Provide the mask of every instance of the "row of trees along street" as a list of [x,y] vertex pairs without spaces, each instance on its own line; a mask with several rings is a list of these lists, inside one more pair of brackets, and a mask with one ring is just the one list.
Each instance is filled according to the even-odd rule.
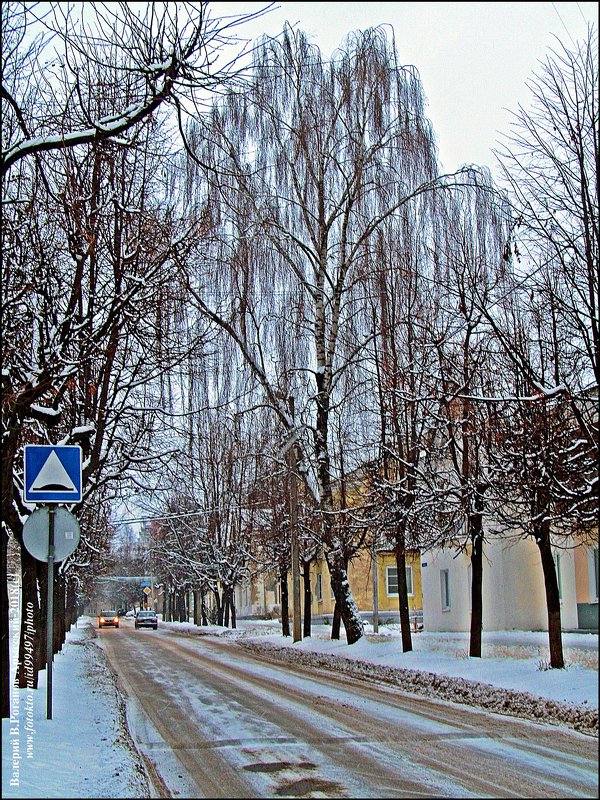
[[[348,581],[348,565],[361,546],[395,550],[403,647],[411,648],[404,566],[407,549],[445,546],[468,551],[472,567],[471,656],[481,656],[481,585],[486,540],[493,536],[532,537],[539,548],[548,608],[550,665],[563,668],[558,584],[551,546],[597,540],[599,335],[597,33],[570,49],[558,42],[531,79],[531,106],[519,109],[497,155],[501,180],[472,165],[452,175],[441,172],[417,70],[404,65],[384,29],[352,33],[327,62],[302,32],[285,29],[279,38],[255,42],[251,63],[236,62],[227,21],[210,19],[208,4],[169,4],[140,20],[123,4],[95,4],[104,17],[91,54],[86,39],[94,28],[77,30],[50,16],[38,22],[41,39],[28,36],[28,6],[8,2],[3,5],[3,332],[2,425],[3,585],[8,539],[19,546],[24,602],[34,602],[37,632],[43,631],[43,572],[20,544],[28,508],[22,503],[22,445],[29,443],[81,444],[84,452],[85,502],[81,508],[82,546],[59,567],[69,610],[107,566],[112,508],[131,500],[139,513],[154,520],[149,527],[150,569],[167,588],[197,592],[198,620],[208,594],[214,598],[220,622],[235,624],[234,587],[257,572],[273,574],[286,592],[291,560],[291,529],[295,520],[304,581],[304,634],[310,634],[310,562],[322,554],[329,568],[338,621],[352,644],[364,631]],[[44,39],[54,27],[65,50],[49,83]],[[7,589],[3,589],[3,678],[9,677]],[[44,667],[45,644],[39,648],[36,669]],[[10,711],[5,678],[2,715]],[[286,603],[281,622],[290,633]]]

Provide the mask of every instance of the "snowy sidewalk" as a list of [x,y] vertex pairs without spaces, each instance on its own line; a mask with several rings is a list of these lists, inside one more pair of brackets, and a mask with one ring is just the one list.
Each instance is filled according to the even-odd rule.
[[148,787],[138,756],[131,748],[129,737],[124,726],[123,704],[101,649],[93,644],[95,633],[90,620],[83,618],[71,631],[61,653],[55,654],[53,666],[52,719],[46,719],[46,669],[39,673],[39,689],[31,691],[25,689],[17,690],[18,700],[11,705],[12,720],[2,720],[2,798],[135,798],[148,797]]

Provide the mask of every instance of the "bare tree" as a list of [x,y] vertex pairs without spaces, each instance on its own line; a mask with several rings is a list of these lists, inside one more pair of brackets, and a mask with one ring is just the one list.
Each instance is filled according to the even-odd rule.
[[538,547],[545,589],[548,620],[550,667],[564,668],[561,626],[561,605],[558,579],[553,550],[571,546],[573,528],[569,524],[568,502],[564,501],[572,479],[572,470],[577,457],[573,434],[575,429],[568,417],[568,406],[559,396],[547,397],[536,392],[526,397],[527,384],[521,383],[516,375],[515,400],[506,402],[497,412],[495,444],[492,455],[493,484],[490,493],[496,502],[496,517],[508,531],[532,538]]
[[[195,229],[175,220],[166,203],[166,188],[161,186],[150,201],[149,186],[162,175],[157,158],[168,153],[168,132],[162,129],[161,154],[148,145],[164,124],[163,108],[175,104],[179,118],[206,99],[206,93],[237,76],[236,55],[215,65],[222,48],[233,43],[232,29],[255,14],[212,20],[206,3],[150,4],[139,14],[128,4],[36,4],[8,2],[2,5],[2,162],[4,217],[3,308],[2,438],[3,574],[9,528],[18,538],[27,509],[21,500],[22,470],[19,447],[26,441],[81,443],[84,451],[86,497],[91,498],[94,489],[111,483],[149,445],[155,412],[164,402],[149,387],[167,366],[169,305],[175,284],[159,275],[181,244],[180,234]],[[3,717],[9,714],[8,611],[2,601]]]
[[[512,130],[496,154],[514,207],[515,224],[513,245],[515,249],[513,287],[503,287],[519,293],[522,304],[530,309],[530,320],[540,341],[534,362],[518,353],[509,340],[513,330],[497,328],[497,332],[515,364],[532,386],[543,393],[562,392],[586,444],[590,464],[598,462],[598,418],[590,414],[589,393],[600,386],[600,237],[598,199],[599,130],[597,32],[591,25],[586,39],[570,50],[561,44],[547,56],[529,83],[532,98],[529,110],[521,107],[515,115]],[[593,515],[598,483],[581,482],[579,498],[573,497],[573,510],[579,505],[582,514]]]
[[[246,95],[228,95],[195,129],[193,203],[212,214],[214,242],[207,264],[218,264],[218,275],[210,280],[199,266],[189,286],[200,310],[230,334],[286,430],[297,439],[298,463],[321,515],[322,536],[333,589],[350,644],[363,635],[363,626],[349,586],[342,544],[334,523],[332,443],[330,417],[341,375],[356,358],[372,335],[369,330],[353,327],[352,320],[363,299],[358,278],[371,268],[368,244],[381,224],[414,198],[448,182],[436,175],[432,132],[424,116],[421,86],[414,68],[399,67],[395,52],[380,29],[353,35],[328,64],[304,36],[285,31],[282,41],[265,40],[256,53],[254,85]],[[294,395],[296,415],[292,420],[281,394]],[[214,169],[230,175],[215,181]]]
[[253,559],[261,573],[275,576],[280,588],[280,612],[283,636],[290,636],[290,627],[288,577],[291,567],[291,543],[289,517],[289,472],[280,465],[273,464],[261,482],[255,488],[252,494],[252,500],[258,507],[252,534],[252,547]]
[[[225,407],[198,410],[194,415],[194,435],[182,444],[181,450],[172,460],[172,487],[165,487],[167,472],[162,477],[163,491],[168,488],[169,492],[162,518],[151,530],[151,546],[154,564],[159,565],[161,579],[178,590],[184,586],[200,593],[210,592],[214,598],[218,624],[236,626],[235,587],[248,577],[256,552],[254,540],[257,526],[254,505],[258,481],[260,454],[256,452],[257,441],[252,426],[246,424],[244,416],[230,414]],[[184,493],[179,487],[182,473],[186,475]]]
[[[171,264],[179,236],[189,227],[171,220],[161,200],[164,194],[146,173],[155,157],[148,125],[136,148],[100,142],[84,152],[71,149],[47,155],[45,183],[41,171],[23,169],[9,183],[5,195],[3,281],[3,321],[2,432],[3,436],[2,485],[3,526],[20,540],[22,524],[29,510],[22,498],[22,446],[26,443],[57,443],[82,445],[85,500],[89,503],[99,488],[112,484],[134,459],[138,471],[153,458],[149,446],[159,404],[150,387],[168,363],[180,357],[179,343],[170,338],[166,322],[176,290],[176,280],[165,281],[164,270]],[[23,550],[23,565],[27,568],[28,557]]]
[[512,368],[511,392],[515,399],[506,412],[507,431],[500,464],[514,507],[520,507],[522,529],[534,538],[540,549],[547,598],[551,667],[563,667],[558,586],[551,549],[557,533],[597,529],[599,428],[596,402],[600,383],[600,330],[598,320],[600,286],[597,165],[599,140],[597,34],[591,26],[586,40],[571,50],[562,45],[549,54],[529,84],[533,96],[530,109],[518,108],[512,130],[497,155],[514,205],[515,225],[512,247],[512,264],[491,305],[481,304]]
[[372,323],[375,334],[371,355],[374,391],[364,396],[377,411],[378,425],[372,428],[378,431],[377,456],[372,463],[372,501],[374,508],[372,526],[376,534],[376,545],[394,549],[398,580],[398,599],[403,651],[412,650],[406,571],[407,550],[423,545],[427,515],[423,504],[429,502],[422,477],[423,458],[429,455],[435,435],[436,410],[438,406],[435,352],[429,340],[439,300],[434,282],[436,265],[430,254],[435,250],[435,219],[438,204],[431,197],[423,196],[408,207],[404,207],[380,229],[372,256],[375,267],[367,277],[366,291],[372,310]]
[[[265,13],[269,6],[252,14],[233,15],[225,19],[211,17],[209,2],[146,3],[141,12],[127,3],[49,3],[5,2],[2,7],[2,176],[23,158],[51,150],[62,149],[109,139],[122,143],[140,121],[149,117],[163,104],[173,105],[180,116],[192,108],[199,108],[207,93],[236,78],[240,69],[239,57],[242,42],[233,34],[236,27]],[[98,89],[103,85],[111,87],[110,101],[105,109],[97,107]],[[222,54],[223,49],[237,46],[231,57]]]
[[495,349],[493,337],[481,306],[490,307],[493,290],[503,272],[504,254],[511,219],[507,205],[495,191],[488,174],[484,174],[478,186],[448,198],[443,254],[443,267],[439,275],[443,287],[436,322],[440,327],[433,334],[439,361],[441,412],[445,432],[443,448],[445,458],[438,463],[438,468],[446,472],[448,485],[453,487],[446,500],[455,507],[461,548],[469,553],[471,568],[471,614],[469,656],[481,657],[483,618],[483,598],[482,593],[485,533],[485,520],[489,515],[488,491],[492,480],[489,464],[489,452],[494,440],[495,396],[502,397],[495,374],[496,362],[492,359]]

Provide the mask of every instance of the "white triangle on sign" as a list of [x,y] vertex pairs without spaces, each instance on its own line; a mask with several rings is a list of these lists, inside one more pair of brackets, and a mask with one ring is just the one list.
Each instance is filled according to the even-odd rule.
[[77,489],[55,451],[52,450],[46,461],[29,489],[33,491],[68,491],[77,492]]

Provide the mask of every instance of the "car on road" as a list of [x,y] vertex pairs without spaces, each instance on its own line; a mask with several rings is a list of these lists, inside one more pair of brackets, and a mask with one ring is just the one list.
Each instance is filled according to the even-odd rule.
[[107,611],[101,611],[98,617],[98,627],[101,628],[111,626],[118,628],[119,624],[120,618],[118,614],[115,610],[109,610]]
[[135,619],[135,628],[137,629],[141,627],[151,627],[156,631],[158,624],[158,619],[156,613],[150,610],[141,610],[137,612]]

